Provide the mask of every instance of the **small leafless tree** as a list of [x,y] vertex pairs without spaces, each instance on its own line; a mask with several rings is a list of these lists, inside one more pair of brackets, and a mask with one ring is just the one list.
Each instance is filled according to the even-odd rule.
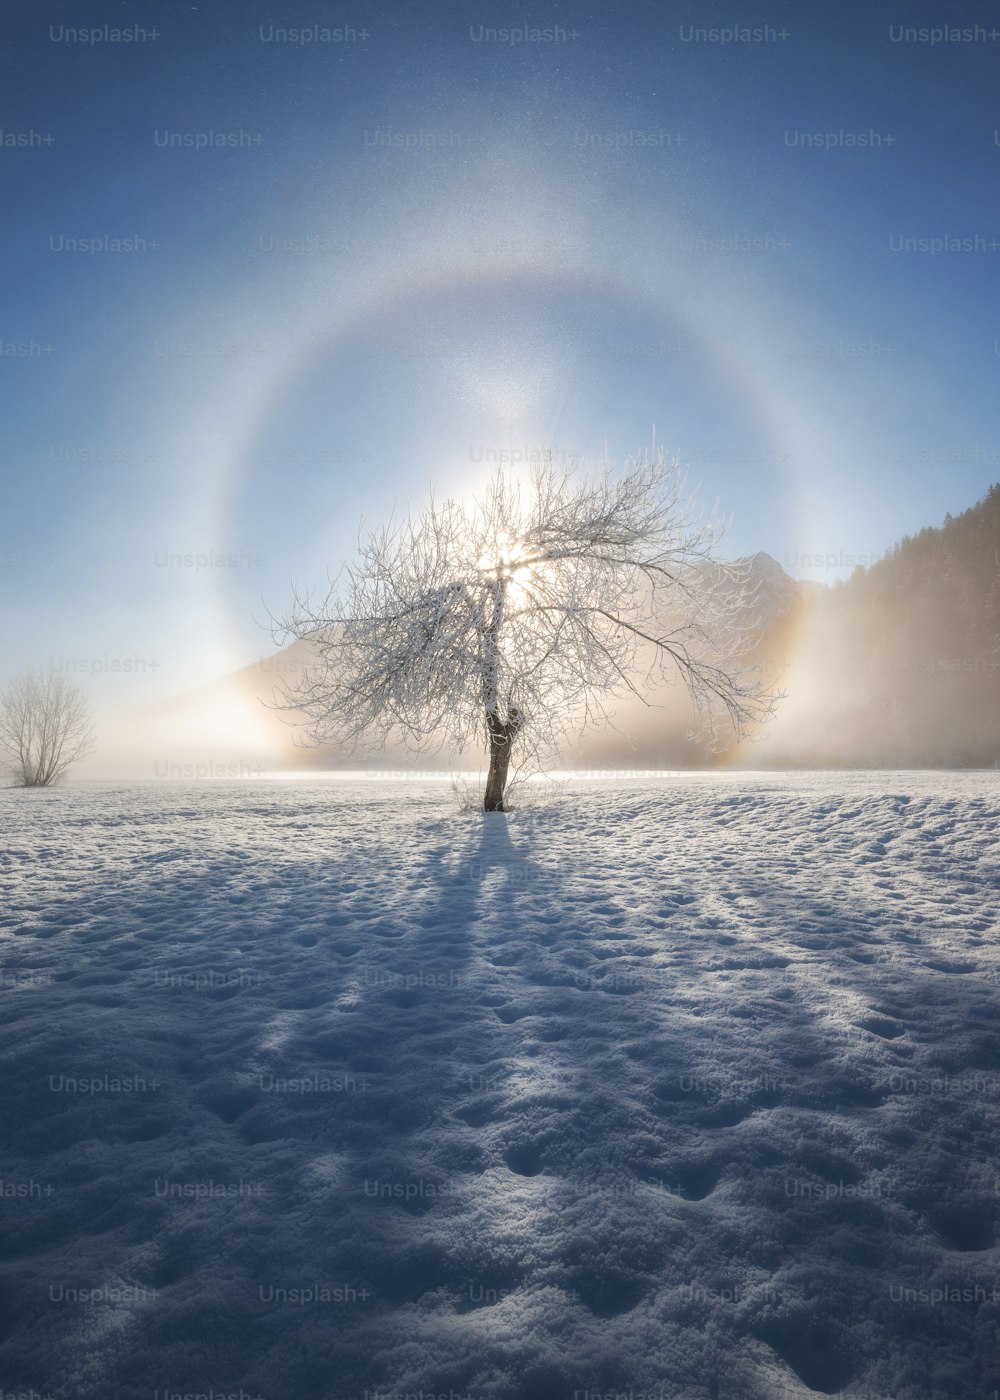
[[60,674],[29,671],[14,678],[0,694],[0,750],[10,765],[16,785],[25,787],[48,786],[58,781],[69,767],[94,750],[94,734],[88,699],[79,687]]
[[714,547],[722,531],[714,516],[697,520],[678,465],[656,452],[630,459],[620,472],[608,464],[590,477],[546,464],[533,471],[529,489],[498,470],[471,508],[449,500],[401,523],[391,522],[359,542],[359,555],[320,598],[295,593],[291,610],[274,625],[275,640],[307,639],[313,659],[297,684],[281,688],[278,706],[304,716],[308,743],[383,746],[391,736],[416,749],[486,745],[489,761],[484,807],[502,812],[512,755],[520,769],[547,767],[570,729],[611,722],[608,701],[628,691],[645,699],[658,676],[678,673],[689,689],[701,733],[719,737],[719,721],[741,738],[772,713],[775,696],[742,660],[753,641],[745,621],[751,611],[745,567],[714,562]]

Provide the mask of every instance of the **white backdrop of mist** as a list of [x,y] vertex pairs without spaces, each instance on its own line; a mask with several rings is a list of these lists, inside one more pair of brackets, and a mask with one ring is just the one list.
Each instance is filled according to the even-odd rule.
[[[751,658],[785,695],[770,726],[757,739],[713,753],[688,739],[691,705],[681,683],[651,688],[647,704],[627,695],[614,706],[614,726],[589,730],[562,758],[567,769],[665,770],[695,767],[993,767],[1000,761],[1000,490],[993,488],[979,505],[900,544],[872,569],[858,569],[849,581],[826,586],[796,582],[769,555],[754,556],[759,639]],[[308,772],[358,768],[358,757],[296,746],[296,728],[272,706],[276,689],[302,675],[306,643],[297,642],[199,690],[134,712],[103,718],[100,749],[79,772],[86,777],[258,777],[273,771]],[[484,753],[417,755],[393,748],[367,755],[364,766],[391,771],[484,767]]]

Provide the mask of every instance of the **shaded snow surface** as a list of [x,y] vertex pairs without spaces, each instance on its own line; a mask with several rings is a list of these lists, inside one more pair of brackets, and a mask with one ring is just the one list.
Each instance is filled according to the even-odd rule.
[[768,1400],[832,1394],[876,1400],[990,1400],[1000,1382],[998,852],[1000,774],[756,775],[581,783],[507,818],[459,811],[448,785],[429,781],[116,786],[2,794],[3,1262],[0,1268],[0,1386],[63,1400],[221,1392],[281,1400],[457,1396],[480,1400]]

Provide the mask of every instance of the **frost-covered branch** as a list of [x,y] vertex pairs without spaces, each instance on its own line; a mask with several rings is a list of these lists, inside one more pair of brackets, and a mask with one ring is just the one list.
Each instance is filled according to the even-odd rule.
[[0,694],[0,749],[18,786],[48,786],[58,781],[69,767],[94,750],[94,736],[89,704],[81,689],[64,677],[54,673],[40,674],[30,671],[13,679]]
[[678,466],[660,455],[632,458],[619,473],[608,465],[591,477],[545,464],[534,471],[527,489],[499,470],[470,508],[450,500],[375,531],[360,542],[358,557],[323,597],[296,595],[275,639],[308,639],[314,659],[299,683],[281,693],[282,706],[306,717],[309,742],[384,745],[391,735],[417,749],[485,743],[508,762],[515,746],[522,760],[543,768],[573,728],[609,721],[608,702],[626,692],[646,697],[656,679],[678,674],[690,692],[699,729],[718,740],[724,720],[736,737],[744,737],[772,713],[775,696],[742,660],[755,638],[746,621],[753,613],[746,566],[720,564],[713,556],[722,528],[714,514],[698,519]]

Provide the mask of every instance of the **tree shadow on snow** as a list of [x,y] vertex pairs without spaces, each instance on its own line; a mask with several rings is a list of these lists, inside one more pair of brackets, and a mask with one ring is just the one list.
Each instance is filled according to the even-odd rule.
[[[891,1303],[887,1281],[923,1287],[931,1260],[963,1284],[996,1240],[988,1093],[948,1086],[948,1076],[1000,1071],[995,982],[984,981],[985,957],[942,958],[905,918],[893,944],[881,937],[887,906],[859,896],[848,915],[759,882],[755,928],[702,917],[625,842],[624,871],[575,861],[572,887],[539,817],[406,820],[373,801],[365,827],[335,833],[324,855],[298,855],[292,843],[244,862],[210,855],[195,868],[148,864],[89,921],[44,924],[20,947],[39,977],[11,992],[4,1101],[14,1174],[56,1183],[56,1194],[16,1231],[13,1261],[84,1287],[121,1278],[156,1290],[156,1307],[136,1311],[109,1342],[98,1329],[82,1344],[73,1314],[22,1297],[0,1349],[11,1373],[58,1397],[79,1393],[83,1363],[98,1395],[169,1385],[339,1400],[374,1389],[461,1392],[489,1382],[507,1400],[666,1383],[680,1393],[762,1400],[768,1389],[743,1362],[750,1351],[776,1357],[790,1383],[823,1395],[876,1375],[879,1354],[912,1355],[942,1339],[967,1394],[985,1385],[970,1309],[924,1311]],[[74,1096],[47,1091],[46,1074],[99,1075],[120,1070],[158,1079],[150,1093]],[[258,1184],[248,1198],[157,1199],[155,1182]],[[84,1249],[60,1263],[66,1218],[44,1215],[75,1200],[87,1217]],[[930,1007],[963,1038],[934,1034]],[[289,1289],[341,1294],[289,1302]]]

